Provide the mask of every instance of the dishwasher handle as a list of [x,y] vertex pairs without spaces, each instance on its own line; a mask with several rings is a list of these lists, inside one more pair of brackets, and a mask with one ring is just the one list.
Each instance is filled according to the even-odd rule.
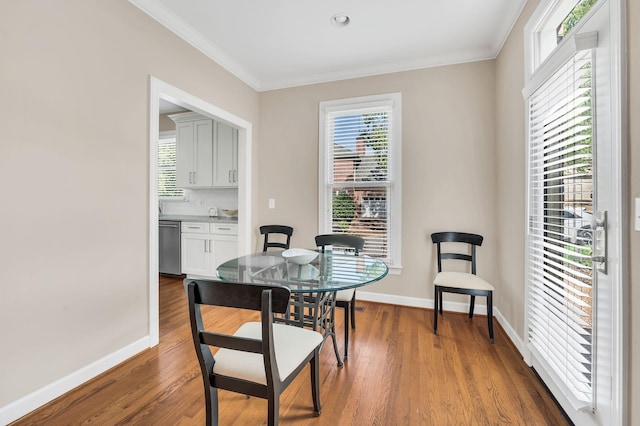
[[160,223],[159,226],[160,227],[174,228],[178,228],[178,225],[176,224],[164,224]]

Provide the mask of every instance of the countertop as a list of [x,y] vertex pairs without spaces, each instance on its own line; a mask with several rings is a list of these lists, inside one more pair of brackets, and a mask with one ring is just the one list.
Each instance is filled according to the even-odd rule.
[[159,220],[161,221],[165,220],[169,221],[192,222],[219,223],[238,223],[238,217],[231,218],[226,216],[216,216],[212,217],[208,216],[190,215],[171,215],[159,214]]

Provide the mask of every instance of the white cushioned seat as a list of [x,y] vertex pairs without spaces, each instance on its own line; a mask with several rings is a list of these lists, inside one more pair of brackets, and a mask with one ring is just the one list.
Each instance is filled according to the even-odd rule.
[[433,284],[438,286],[460,288],[464,289],[492,291],[495,289],[492,285],[476,275],[462,272],[455,272],[445,271],[437,274]]
[[336,301],[341,301],[348,302],[352,300],[355,290],[356,289],[348,289],[346,290],[341,290],[336,292]]
[[[321,334],[315,331],[282,324],[273,324],[274,351],[281,381],[283,380],[297,368],[304,358],[310,353],[322,342],[323,338]],[[266,385],[265,369],[262,354],[246,352],[221,348],[215,355],[215,363],[212,371],[216,374],[234,377]],[[233,335],[261,340],[261,322],[250,322],[242,325]]]

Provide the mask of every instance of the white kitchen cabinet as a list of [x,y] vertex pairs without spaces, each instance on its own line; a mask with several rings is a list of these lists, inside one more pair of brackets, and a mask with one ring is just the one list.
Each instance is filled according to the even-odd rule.
[[219,224],[200,222],[182,222],[181,244],[182,250],[181,255],[182,273],[191,276],[207,278],[216,278],[216,269],[218,265],[236,257],[238,249],[236,224]]
[[213,120],[207,119],[187,121],[180,121],[176,122],[176,186],[184,188],[194,188],[211,187],[213,183]]
[[238,187],[237,179],[238,175],[237,170],[238,158],[238,130],[225,123],[217,122],[215,124],[214,151],[214,165],[213,169],[214,173],[213,184],[216,187]]
[[181,113],[168,116],[176,123],[176,186],[182,188],[200,189],[209,188],[237,187],[238,141],[238,130],[227,124],[207,118],[195,113]]

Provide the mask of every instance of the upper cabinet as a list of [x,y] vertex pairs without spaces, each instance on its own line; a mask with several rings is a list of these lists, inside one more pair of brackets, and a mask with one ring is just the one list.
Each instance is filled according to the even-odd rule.
[[238,131],[225,123],[206,118],[196,113],[182,113],[169,116],[176,122],[176,186],[184,188],[190,188],[237,187],[237,161]]
[[237,187],[237,167],[238,161],[237,157],[238,147],[238,131],[227,124],[220,122],[215,122],[214,161],[214,166],[213,170],[214,174],[213,182],[213,186],[218,187]]

